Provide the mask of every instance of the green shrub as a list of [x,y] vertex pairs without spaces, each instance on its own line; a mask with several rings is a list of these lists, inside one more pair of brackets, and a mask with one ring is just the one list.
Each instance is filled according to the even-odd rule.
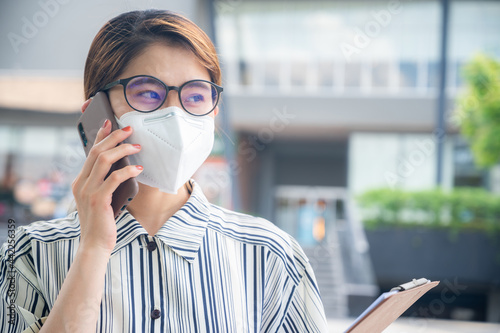
[[361,210],[361,215],[366,228],[375,228],[387,226],[413,227],[417,226],[424,227],[447,228],[453,230],[470,229],[483,230],[489,232],[500,232],[500,196],[494,195],[483,189],[475,188],[458,188],[451,191],[445,191],[437,189],[418,191],[405,191],[394,189],[382,188],[368,191],[356,198]]

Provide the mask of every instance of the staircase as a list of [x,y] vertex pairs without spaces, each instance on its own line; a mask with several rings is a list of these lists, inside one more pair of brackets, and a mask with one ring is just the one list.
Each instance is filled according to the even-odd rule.
[[338,243],[333,242],[329,245],[325,244],[317,247],[307,248],[303,248],[310,262],[315,274],[327,318],[344,318],[348,316],[348,300],[344,286],[345,284],[344,275]]
[[344,318],[350,316],[356,316],[373,301],[379,291],[375,283],[375,279],[368,251],[368,244],[360,221],[355,214],[355,210],[349,200],[346,189],[329,187],[279,186],[276,191],[276,198],[280,204],[276,220],[279,227],[293,235],[294,230],[297,230],[297,208],[299,202],[315,202],[320,199],[327,202],[327,211],[325,216],[326,226],[326,236],[318,245],[310,247],[303,246],[304,251],[308,258],[315,274],[327,318]]

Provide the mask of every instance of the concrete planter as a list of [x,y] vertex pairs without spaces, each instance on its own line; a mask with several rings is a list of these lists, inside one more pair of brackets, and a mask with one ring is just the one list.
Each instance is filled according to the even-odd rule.
[[390,228],[377,230],[367,230],[367,236],[370,246],[370,253],[378,282],[380,286],[392,286],[416,278],[425,277],[432,280],[448,280],[453,281],[457,278],[462,283],[474,288],[485,289],[496,286],[500,286],[500,235],[493,236],[482,232],[472,231],[463,231],[455,235],[446,230],[426,229],[419,229]]

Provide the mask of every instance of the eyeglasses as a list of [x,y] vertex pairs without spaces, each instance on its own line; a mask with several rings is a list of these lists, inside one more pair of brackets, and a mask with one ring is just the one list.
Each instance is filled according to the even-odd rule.
[[184,110],[190,114],[196,116],[203,116],[208,114],[214,110],[218,103],[223,88],[209,81],[203,80],[191,80],[186,82],[179,87],[175,86],[168,86],[160,80],[152,76],[146,75],[139,75],[124,79],[120,79],[105,86],[101,91],[106,91],[117,85],[123,85],[125,98],[130,107],[139,112],[151,112],[157,110],[162,106],[166,99],[170,90],[174,90],[178,92],[180,102]]

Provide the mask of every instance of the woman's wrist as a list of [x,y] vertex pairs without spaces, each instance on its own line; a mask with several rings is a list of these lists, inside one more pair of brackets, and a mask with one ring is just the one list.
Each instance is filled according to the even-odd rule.
[[94,259],[106,259],[106,263],[108,261],[113,249],[103,247],[99,245],[90,243],[91,242],[81,242],[79,246],[77,251],[77,255],[80,255],[81,257]]

